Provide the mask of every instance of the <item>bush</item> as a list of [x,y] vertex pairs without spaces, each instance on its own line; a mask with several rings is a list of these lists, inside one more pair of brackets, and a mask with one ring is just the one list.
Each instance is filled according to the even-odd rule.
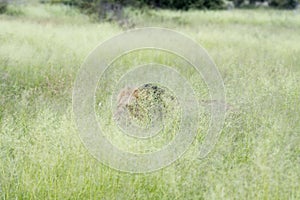
[[97,9],[96,6],[108,4],[117,4],[123,6],[140,7],[147,6],[155,8],[176,9],[182,10],[186,10],[191,8],[206,9],[219,9],[223,8],[224,2],[223,0],[50,0],[50,2],[60,2],[66,4],[73,5],[77,5],[82,8],[85,9]]
[[223,8],[224,2],[223,0],[136,0],[140,2],[139,4],[142,5],[146,5],[152,7],[161,8],[174,9],[187,10],[191,8],[204,9],[219,9]]
[[270,4],[268,5],[275,8],[292,9],[296,8],[298,4],[298,0],[233,0],[234,3],[236,7],[254,7],[256,3],[260,3],[267,2]]
[[271,0],[270,2],[270,6],[278,8],[291,9],[293,9],[297,7],[298,3],[298,1],[296,0]]
[[0,14],[2,14],[6,12],[7,11],[8,1],[9,0],[0,0]]

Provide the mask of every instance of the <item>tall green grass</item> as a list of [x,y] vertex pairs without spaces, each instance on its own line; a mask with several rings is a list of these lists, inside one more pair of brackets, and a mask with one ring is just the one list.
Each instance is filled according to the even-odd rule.
[[205,159],[198,159],[197,154],[197,140],[186,154],[172,165],[159,171],[148,174],[129,174],[116,171],[103,165],[93,158],[81,143],[73,119],[71,100],[72,87],[78,70],[85,57],[99,43],[122,31],[115,23],[97,23],[69,7],[36,5],[10,9],[18,9],[18,16],[12,11],[0,16],[0,193],[1,199],[300,199],[300,193],[300,97],[300,12],[267,10],[203,11],[180,12],[172,11],[127,11],[137,27],[148,26],[159,26],[173,28],[190,36],[206,48],[216,63],[225,82],[227,99],[234,109],[228,112],[225,125],[216,147]]

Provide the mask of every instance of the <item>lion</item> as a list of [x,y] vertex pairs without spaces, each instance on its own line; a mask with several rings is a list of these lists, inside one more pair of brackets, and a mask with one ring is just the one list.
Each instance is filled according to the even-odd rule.
[[170,106],[172,106],[172,102],[174,102],[175,98],[173,95],[166,91],[166,89],[151,83],[143,85],[139,87],[126,87],[122,89],[119,93],[117,97],[117,108],[114,116],[117,120],[123,117],[128,116],[132,119],[144,123],[148,123],[155,118],[162,120],[162,119],[167,111],[170,110]]

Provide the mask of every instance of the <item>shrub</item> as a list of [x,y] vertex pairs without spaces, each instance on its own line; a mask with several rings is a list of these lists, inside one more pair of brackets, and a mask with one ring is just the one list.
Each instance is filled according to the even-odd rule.
[[8,0],[0,0],[0,14],[2,14],[6,12],[8,4]]
[[291,9],[293,9],[297,7],[298,3],[298,1],[296,0],[271,0],[270,2],[270,6],[278,8]]
[[191,8],[206,9],[219,9],[223,8],[224,2],[223,0],[136,0],[141,3],[138,4],[141,5],[146,5],[151,7],[162,8],[173,9],[177,9],[186,10]]
[[138,7],[147,6],[157,8],[173,9],[177,9],[186,10],[191,8],[206,9],[219,9],[223,8],[224,2],[223,0],[50,0],[50,2],[60,2],[65,4],[76,5],[84,9],[90,9],[101,4],[101,5],[106,4],[118,4],[124,6]]
[[292,9],[296,8],[299,2],[297,1],[299,0],[233,0],[234,3],[236,7],[252,7],[257,3],[269,2],[269,6],[276,8],[291,9]]

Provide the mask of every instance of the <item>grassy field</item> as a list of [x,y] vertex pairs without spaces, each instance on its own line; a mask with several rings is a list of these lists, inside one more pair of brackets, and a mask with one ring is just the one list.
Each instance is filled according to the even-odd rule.
[[128,11],[128,15],[136,27],[155,26],[171,28],[180,31],[199,42],[209,53],[216,63],[224,80],[227,101],[235,108],[227,113],[226,122],[217,144],[211,153],[204,159],[197,158],[194,143],[188,152],[174,164],[159,171],[147,174],[132,174],[119,172],[103,165],[91,156],[81,143],[72,115],[72,89],[79,67],[91,50],[101,42],[124,30],[115,23],[98,23],[74,9],[58,6],[37,6],[10,7],[6,15],[0,15],[0,199],[7,199],[300,199],[300,22],[300,12],[292,11],[257,10],[209,11],[178,12],[174,11]]

